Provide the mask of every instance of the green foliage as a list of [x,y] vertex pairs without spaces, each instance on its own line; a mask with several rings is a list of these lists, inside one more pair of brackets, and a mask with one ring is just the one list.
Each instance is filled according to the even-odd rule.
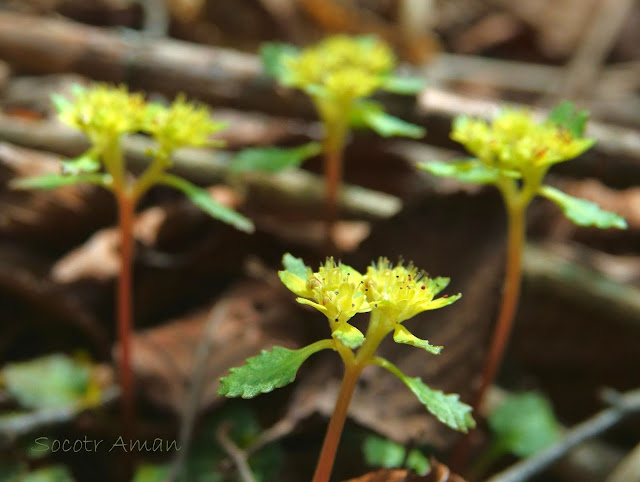
[[559,190],[547,185],[542,187],[538,193],[552,201],[560,207],[568,219],[580,226],[594,226],[601,229],[614,228],[623,229],[627,229],[627,224],[624,218],[615,213],[603,210],[597,204],[590,201],[571,196]]
[[561,126],[567,129],[573,137],[579,138],[583,136],[589,118],[589,114],[588,110],[576,111],[575,106],[571,101],[563,101],[549,113],[548,120],[556,125]]
[[162,482],[166,481],[171,472],[171,468],[169,465],[159,464],[142,463],[137,468],[132,482]]
[[331,347],[329,340],[322,340],[313,344],[297,350],[292,350],[277,346],[273,347],[271,351],[263,350],[261,354],[247,359],[245,366],[230,368],[230,374],[220,380],[221,384],[218,394],[230,397],[252,398],[262,393],[267,393],[284,386],[294,381],[298,370],[304,361],[312,354]]
[[307,266],[301,258],[295,257],[289,253],[286,253],[283,257],[283,265],[286,272],[289,272],[299,278],[306,281],[307,279],[313,272],[310,267]]
[[388,77],[383,84],[382,88],[388,92],[404,95],[411,95],[419,93],[426,87],[426,79],[418,77],[397,76],[393,75]]
[[64,465],[53,465],[41,468],[33,471],[29,471],[25,464],[7,460],[0,460],[0,480],[4,482],[74,482],[71,472]]
[[100,170],[101,165],[99,159],[98,159],[94,150],[92,149],[84,153],[79,157],[62,161],[62,168],[63,174],[76,175],[83,173],[94,173]]
[[70,471],[65,466],[59,465],[54,465],[30,472],[24,475],[20,480],[22,482],[73,482],[74,480]]
[[[224,473],[218,468],[223,460],[228,458],[228,454],[221,448],[216,438],[221,424],[230,424],[229,438],[241,449],[246,449],[254,443],[262,430],[256,418],[256,414],[243,404],[236,404],[220,411],[203,423],[202,429],[194,441],[186,465],[186,472],[183,480],[198,482],[241,482],[240,476],[236,475],[232,478],[228,472]],[[277,444],[269,444],[264,447],[249,457],[248,463],[257,482],[273,480],[282,466],[283,452]]]
[[275,147],[253,148],[245,149],[238,154],[231,162],[230,171],[235,173],[239,172],[252,171],[277,172],[290,167],[296,167],[309,158],[319,154],[323,148],[319,142],[311,142],[295,148],[281,148]]
[[489,416],[488,421],[495,438],[494,444],[501,453],[508,452],[520,457],[528,457],[548,446],[558,439],[560,431],[559,425],[554,416],[552,408],[547,399],[535,392],[529,392],[510,396]]
[[474,428],[476,424],[471,414],[472,408],[459,400],[459,395],[455,394],[444,394],[442,391],[430,389],[418,376],[413,378],[406,375],[390,362],[382,357],[376,357],[376,364],[385,368],[402,380],[406,385],[426,408],[431,413],[440,421],[455,430],[466,433],[469,429]]
[[363,449],[365,459],[368,465],[376,467],[393,468],[398,468],[405,467],[412,470],[417,474],[423,476],[429,472],[430,466],[428,459],[423,453],[416,449],[411,450],[407,456],[406,450],[402,445],[387,439],[376,436],[369,436],[364,440]]
[[75,175],[55,174],[49,174],[35,177],[19,178],[11,182],[11,187],[15,189],[41,189],[46,190],[53,189],[85,182],[105,186],[111,185],[111,175],[100,173],[93,174],[79,174]]
[[354,105],[351,115],[351,122],[356,126],[366,126],[372,129],[377,133],[384,137],[403,136],[418,139],[424,137],[425,133],[425,129],[419,126],[385,113],[382,105],[376,102],[370,101],[360,101]]
[[277,79],[285,85],[289,85],[289,82],[287,78],[288,72],[287,66],[284,63],[285,59],[294,57],[299,54],[299,49],[289,44],[273,42],[264,43],[260,48],[260,55],[264,69],[267,75]]
[[499,180],[500,172],[494,169],[485,166],[479,161],[475,159],[467,159],[463,160],[441,161],[431,161],[418,163],[417,167],[438,177],[452,178],[464,183],[485,184],[494,184]]
[[198,207],[211,216],[226,223],[231,225],[237,229],[249,233],[254,232],[254,225],[250,220],[237,212],[215,201],[207,191],[179,177],[165,173],[161,178],[161,182],[181,191]]
[[425,340],[418,338],[411,333],[402,325],[398,324],[395,328],[393,338],[396,343],[408,344],[416,347],[421,348],[432,354],[436,355],[440,354],[440,353],[443,348],[442,346],[434,346],[430,344],[428,340]]
[[57,407],[84,401],[90,392],[91,377],[90,368],[87,364],[79,362],[63,354],[54,354],[26,362],[15,363],[6,365],[0,373],[5,386],[11,395],[17,399],[21,406],[35,409]]
[[[245,450],[253,444],[261,433],[261,428],[254,413],[243,404],[235,404],[217,411],[201,423],[200,429],[192,443],[178,479],[193,482],[242,482],[241,477],[223,461],[228,461],[228,455],[219,444],[217,437],[221,424],[230,424],[229,437],[239,449]],[[248,462],[254,478],[258,482],[265,482],[269,480],[274,480],[282,466],[284,455],[279,445],[271,443],[258,450],[249,457]],[[136,472],[133,482],[165,482],[170,471],[170,464],[153,464],[147,463],[141,465]]]

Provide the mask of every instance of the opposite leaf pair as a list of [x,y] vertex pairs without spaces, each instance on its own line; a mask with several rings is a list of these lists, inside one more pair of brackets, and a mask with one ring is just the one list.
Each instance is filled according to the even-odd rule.
[[585,111],[574,112],[573,104],[565,101],[552,111],[546,121],[536,122],[531,113],[524,110],[507,110],[490,122],[464,116],[456,117],[450,137],[463,144],[476,158],[446,162],[431,161],[419,163],[420,168],[440,177],[451,177],[463,182],[482,184],[494,184],[500,189],[507,205],[525,208],[536,195],[540,195],[556,203],[570,220],[578,225],[626,229],[626,221],[617,214],[602,210],[595,203],[573,197],[541,182],[551,166],[575,158],[593,146],[594,139],[582,137],[588,116]]
[[[105,84],[98,84],[88,89],[77,85],[73,87],[74,100],[57,95],[53,97],[61,121],[82,131],[91,142],[91,147],[78,158],[62,161],[62,173],[16,180],[14,187],[25,189],[50,189],[82,182],[87,182],[100,185],[118,194],[129,196],[134,203],[155,184],[164,184],[182,191],[199,207],[210,215],[243,231],[250,232],[254,230],[252,222],[238,213],[214,201],[208,192],[165,171],[172,166],[171,157],[175,150],[185,147],[219,146],[219,141],[211,140],[211,136],[225,127],[223,123],[213,121],[209,110],[206,106],[189,103],[181,95],[169,106],[153,102],[146,102],[142,94],[130,93],[124,86],[112,87]],[[127,172],[123,149],[123,139],[126,134],[147,133],[156,143],[147,153],[152,159],[146,170],[137,179],[132,179]]]
[[[423,311],[443,307],[456,301],[461,295],[434,297],[449,283],[447,278],[431,279],[412,265],[395,267],[384,258],[371,265],[364,275],[352,268],[329,259],[315,273],[299,259],[287,254],[283,261],[286,269],[278,273],[286,287],[299,296],[296,301],[316,308],[328,318],[333,338],[319,341],[298,350],[276,347],[248,360],[245,366],[231,369],[230,375],[221,380],[220,394],[232,397],[250,398],[283,386],[294,381],[298,369],[310,355],[324,349],[333,349],[341,355],[347,372],[354,371],[357,376],[366,365],[377,365],[387,369],[403,381],[432,414],[451,428],[465,432],[475,425],[470,413],[470,407],[459,401],[457,395],[448,395],[428,387],[418,378],[408,377],[389,361],[374,355],[380,343],[391,331],[396,342],[410,344],[438,355],[442,347],[433,346],[411,334],[401,323]],[[347,322],[356,314],[370,312],[370,323],[365,335]]]

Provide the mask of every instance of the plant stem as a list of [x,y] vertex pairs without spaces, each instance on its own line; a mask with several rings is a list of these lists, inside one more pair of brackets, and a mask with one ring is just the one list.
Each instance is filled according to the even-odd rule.
[[527,204],[521,202],[507,202],[508,226],[507,256],[502,300],[491,347],[484,366],[481,384],[476,396],[473,406],[474,411],[478,411],[483,401],[487,391],[494,379],[501,364],[512,327],[520,293],[522,268],[522,255],[525,239],[525,216]]
[[119,215],[119,226],[121,243],[120,256],[121,263],[118,284],[117,303],[118,325],[118,338],[121,351],[120,366],[121,405],[123,429],[129,440],[135,432],[134,380],[131,359],[132,311],[132,274],[133,242],[133,222],[135,206],[135,199],[127,193],[116,193]]
[[364,365],[347,363],[345,366],[345,371],[336,405],[324,440],[321,452],[313,478],[313,482],[328,482],[331,474],[337,450],[346,418],[349,406],[355,387],[358,378]]
[[346,135],[346,129],[341,125],[333,125],[327,124],[327,132],[324,144],[324,169],[326,192],[325,231],[326,240],[328,248],[333,248],[334,245],[332,235],[333,228],[338,216],[338,202],[339,190],[342,183],[344,142]]

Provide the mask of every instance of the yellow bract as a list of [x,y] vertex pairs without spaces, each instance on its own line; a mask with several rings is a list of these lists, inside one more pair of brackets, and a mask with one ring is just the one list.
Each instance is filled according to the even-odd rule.
[[440,308],[456,301],[460,295],[442,297],[434,299],[437,294],[448,285],[449,278],[429,278],[424,271],[420,271],[411,264],[405,267],[400,264],[394,267],[387,258],[380,258],[377,263],[369,267],[364,277],[365,296],[372,310],[380,310],[388,321],[393,324],[400,323],[424,311]]
[[74,101],[65,105],[59,116],[61,121],[84,132],[95,142],[102,137],[116,137],[129,132],[135,132],[140,129],[144,122],[145,116],[145,102],[142,95],[130,93],[125,86],[113,87],[103,84],[99,84],[89,89],[78,89]]
[[392,71],[395,65],[394,55],[387,45],[372,37],[350,37],[343,34],[326,39],[315,45],[307,48],[298,55],[286,57],[283,64],[289,70],[289,84],[307,91],[311,94],[326,94],[344,100],[351,100],[369,96],[384,82],[384,76]]
[[213,144],[209,136],[225,127],[223,123],[213,121],[208,107],[187,102],[184,95],[179,95],[173,103],[167,108],[159,104],[149,104],[147,111],[147,130],[155,139],[163,151],[171,151],[185,146],[196,147],[208,146]]
[[434,353],[439,353],[441,347],[431,346],[428,341],[419,339],[399,324],[423,311],[440,308],[456,301],[461,295],[434,297],[449,284],[447,278],[430,278],[411,264],[405,267],[400,264],[394,267],[386,258],[380,258],[378,262],[369,268],[364,276],[349,266],[336,262],[330,258],[314,273],[299,260],[300,265],[292,270],[279,271],[280,280],[292,291],[299,296],[297,302],[314,307],[329,319],[333,337],[339,340],[346,346],[353,349],[361,345],[365,340],[364,336],[358,329],[347,323],[356,313],[372,312],[372,319],[367,336],[371,335],[379,342],[389,333],[394,331],[394,341],[413,345]]
[[534,120],[530,112],[523,110],[511,110],[505,112],[490,123],[484,121],[463,116],[456,119],[451,135],[452,139],[463,144],[473,154],[486,165],[495,169],[512,171],[523,173],[530,169],[547,169],[550,165],[576,157],[590,148],[595,141],[591,138],[574,138],[568,130],[549,121],[539,123]]
[[289,289],[299,296],[298,302],[315,308],[326,316],[330,323],[333,336],[338,338],[347,346],[354,348],[360,345],[364,339],[364,335],[358,330],[347,323],[355,314],[365,312],[370,310],[362,291],[362,275],[351,267],[340,263],[336,264],[333,258],[329,258],[316,272],[310,273],[305,281],[288,271],[279,272],[280,278]]

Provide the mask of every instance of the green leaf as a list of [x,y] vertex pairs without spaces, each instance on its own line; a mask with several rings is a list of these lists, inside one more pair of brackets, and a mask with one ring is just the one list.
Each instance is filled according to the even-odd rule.
[[408,344],[425,350],[430,353],[437,355],[439,354],[443,348],[442,346],[434,346],[429,343],[428,340],[425,340],[418,338],[411,333],[409,331],[407,328],[400,324],[397,324],[394,333],[393,338],[396,343]]
[[385,368],[401,379],[427,409],[431,413],[440,421],[455,430],[466,433],[469,429],[474,428],[476,424],[471,414],[472,407],[460,401],[458,394],[445,394],[441,391],[432,389],[422,382],[419,377],[412,378],[407,376],[389,361],[381,357],[376,357],[376,364]]
[[271,351],[263,350],[261,354],[247,359],[245,366],[230,368],[230,374],[220,380],[221,384],[218,394],[233,398],[233,397],[252,398],[262,393],[272,392],[276,388],[280,388],[294,381],[298,370],[302,364],[309,356],[318,351],[332,347],[332,342],[328,340],[322,340],[297,350],[292,350],[277,346],[273,347]]
[[295,56],[299,54],[299,50],[294,46],[289,44],[274,42],[270,42],[261,45],[259,52],[266,74],[286,84],[288,73],[287,69],[283,63],[283,59],[288,56]]
[[365,337],[363,333],[355,327],[345,322],[339,325],[332,333],[332,337],[336,338],[342,342],[346,346],[351,349],[355,349],[362,345],[365,340]]
[[[476,159],[466,159],[462,160],[442,161],[433,161],[421,162],[417,164],[418,168],[438,177],[452,178],[464,183],[487,184],[495,184],[499,179],[500,175],[500,171],[491,169],[484,166],[482,162]],[[512,177],[518,177],[517,173],[512,173]]]
[[539,193],[555,203],[561,208],[567,218],[577,225],[584,226],[594,226],[603,229],[611,228],[626,229],[627,225],[626,220],[616,213],[603,210],[595,203],[584,199],[576,198],[550,186],[545,185],[540,188]]
[[165,465],[143,463],[137,468],[132,482],[163,482],[167,480],[171,472],[171,466],[167,464]]
[[10,184],[11,188],[24,190],[35,189],[41,189],[48,190],[85,182],[88,183],[100,185],[107,188],[111,183],[111,176],[105,173],[88,173],[86,174],[69,175],[61,174],[47,174],[42,176],[21,178],[13,180]]
[[419,475],[424,475],[428,473],[430,466],[428,459],[423,453],[416,449],[411,450],[407,457],[405,447],[388,439],[376,436],[368,436],[365,440],[363,446],[363,450],[366,463],[371,466],[389,468],[399,468],[403,466],[412,470]]
[[17,399],[21,406],[29,408],[48,408],[62,406],[82,401],[87,393],[90,381],[90,368],[85,364],[78,362],[66,355],[60,354],[54,354],[30,361],[6,365],[0,373],[10,394]]
[[376,467],[393,468],[397,468],[401,467],[405,459],[406,451],[404,447],[400,444],[387,439],[376,436],[370,436],[365,439],[363,447],[365,460],[368,465]]
[[20,482],[73,482],[74,479],[71,473],[66,466],[60,465],[53,465],[30,472],[22,477]]
[[165,173],[160,179],[161,182],[182,191],[195,205],[214,218],[231,225],[237,229],[251,234],[254,230],[253,222],[236,211],[221,204],[215,201],[207,191],[179,177]]
[[384,137],[399,136],[409,137],[418,139],[424,137],[426,130],[420,126],[415,125],[393,116],[385,113],[383,108],[379,103],[371,101],[362,101],[355,104],[351,113],[351,122],[356,126],[365,126],[369,127]]
[[68,99],[62,95],[55,93],[51,95],[51,100],[58,114],[62,113],[72,107],[73,103]]
[[282,262],[285,270],[290,272],[300,278],[306,280],[311,273],[313,272],[311,268],[305,264],[302,258],[295,257],[289,253],[286,253],[283,257]]
[[406,467],[414,471],[417,475],[423,476],[429,473],[430,469],[430,463],[428,458],[420,451],[414,448],[409,454],[406,461]]
[[552,408],[547,399],[535,392],[530,392],[510,396],[489,416],[488,421],[496,439],[494,444],[503,452],[508,452],[520,457],[528,457],[548,446],[558,439],[560,432],[559,424],[555,418]]
[[425,87],[427,83],[425,78],[417,77],[395,76],[393,75],[386,79],[382,86],[382,89],[394,93],[404,95],[411,95],[420,93]]
[[563,101],[550,112],[547,120],[559,126],[565,127],[571,134],[575,138],[583,137],[584,131],[589,118],[589,114],[588,110],[576,111],[575,106],[571,101]]
[[322,149],[321,143],[316,142],[312,142],[301,146],[293,148],[280,148],[276,147],[254,148],[246,149],[242,151],[231,161],[230,170],[232,173],[251,171],[261,171],[273,173],[280,171],[289,167],[297,167],[307,159],[320,153]]
[[62,168],[63,174],[70,175],[76,175],[84,173],[94,173],[100,170],[101,164],[94,154],[91,150],[76,158],[62,161]]

